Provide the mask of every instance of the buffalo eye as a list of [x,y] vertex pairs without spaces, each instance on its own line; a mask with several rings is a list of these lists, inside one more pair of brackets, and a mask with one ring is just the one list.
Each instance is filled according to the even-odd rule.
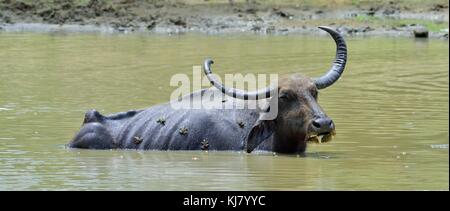
[[311,94],[316,100],[318,96],[318,91],[314,89],[314,90],[311,91]]
[[282,100],[287,101],[291,99],[292,99],[292,94],[288,91],[284,91],[279,94],[279,98]]

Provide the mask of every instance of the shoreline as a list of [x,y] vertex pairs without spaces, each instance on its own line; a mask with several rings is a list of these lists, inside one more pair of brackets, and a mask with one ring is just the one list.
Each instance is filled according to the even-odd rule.
[[[234,29],[220,30],[205,28],[190,28],[166,27],[155,27],[153,31],[148,31],[145,25],[138,27],[118,29],[111,25],[69,24],[60,25],[58,24],[34,23],[16,23],[12,24],[0,24],[0,33],[69,33],[88,33],[111,34],[140,34],[175,35],[190,34],[192,33],[210,35],[244,34],[247,35],[262,35],[260,36],[271,35],[279,36],[288,35],[326,35],[326,33],[316,27],[310,27],[286,29],[281,29],[277,31],[266,31],[271,29],[256,30]],[[404,29],[388,30],[390,29],[376,29],[365,31],[367,29],[350,29],[343,27],[337,28],[337,30],[346,36],[353,37],[391,37],[414,38],[413,30],[417,27],[411,26]],[[444,31],[436,32],[429,32],[428,38],[433,39],[443,39],[448,40],[448,30]],[[328,25],[326,26],[335,27],[332,25]],[[354,31],[350,33],[349,31]]]
[[215,34],[237,34],[276,35],[307,34],[316,35],[324,33],[316,27],[325,25],[334,28],[346,36],[377,36],[400,37],[417,37],[417,32],[424,32],[428,38],[448,39],[449,18],[448,9],[448,2],[443,4],[433,4],[426,6],[416,5],[414,9],[401,3],[392,2],[366,5],[342,5],[336,8],[316,5],[310,6],[301,5],[243,4],[230,5],[223,3],[205,3],[188,4],[181,1],[175,1],[170,3],[164,2],[131,1],[116,3],[98,0],[90,0],[83,4],[72,1],[63,1],[51,4],[43,4],[19,1],[10,3],[0,0],[0,32],[47,32],[127,34],[132,33],[155,34],[181,34],[188,33]]

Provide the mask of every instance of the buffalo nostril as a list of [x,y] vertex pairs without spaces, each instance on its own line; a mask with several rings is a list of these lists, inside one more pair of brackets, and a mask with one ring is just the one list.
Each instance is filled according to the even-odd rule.
[[320,128],[321,126],[321,124],[316,120],[315,119],[312,123],[313,126],[317,128]]

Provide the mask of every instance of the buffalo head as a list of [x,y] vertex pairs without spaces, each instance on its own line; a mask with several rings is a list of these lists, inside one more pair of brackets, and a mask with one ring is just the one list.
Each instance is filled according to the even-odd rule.
[[295,74],[284,78],[280,78],[277,88],[268,87],[264,89],[250,92],[233,88],[229,88],[224,86],[212,76],[211,66],[213,60],[206,60],[204,64],[204,70],[206,75],[212,84],[226,95],[244,100],[269,98],[278,94],[278,114],[276,118],[272,120],[267,120],[260,118],[254,125],[247,138],[246,149],[249,153],[265,140],[273,135],[272,149],[276,152],[287,153],[300,153],[305,151],[307,142],[311,141],[316,142],[329,142],[335,134],[335,126],[333,122],[325,113],[318,103],[318,90],[330,86],[339,79],[345,68],[347,57],[347,49],[346,44],[343,38],[339,33],[328,27],[318,27],[329,33],[335,41],[337,46],[336,57],[330,70],[324,75],[318,78],[313,79],[299,74]]

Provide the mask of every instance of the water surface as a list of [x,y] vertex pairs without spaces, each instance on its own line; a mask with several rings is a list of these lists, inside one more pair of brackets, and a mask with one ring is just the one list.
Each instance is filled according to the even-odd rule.
[[333,118],[337,128],[337,136],[331,143],[309,146],[306,157],[279,155],[268,153],[214,152],[169,152],[122,150],[109,151],[78,150],[65,149],[65,145],[80,128],[85,111],[94,108],[105,114],[146,107],[167,101],[175,87],[168,86],[171,76],[177,73],[192,74],[192,66],[201,64],[204,58],[211,57],[216,61],[215,72],[222,76],[226,73],[272,73],[287,74],[299,72],[312,76],[319,76],[329,68],[335,52],[333,41],[329,37],[228,35],[220,36],[186,35],[179,36],[75,34],[0,33],[0,190],[449,190],[449,118],[449,48],[448,41],[434,40],[417,40],[401,38],[348,38],[349,58],[347,69],[339,82],[320,93],[319,101],[329,116]]

